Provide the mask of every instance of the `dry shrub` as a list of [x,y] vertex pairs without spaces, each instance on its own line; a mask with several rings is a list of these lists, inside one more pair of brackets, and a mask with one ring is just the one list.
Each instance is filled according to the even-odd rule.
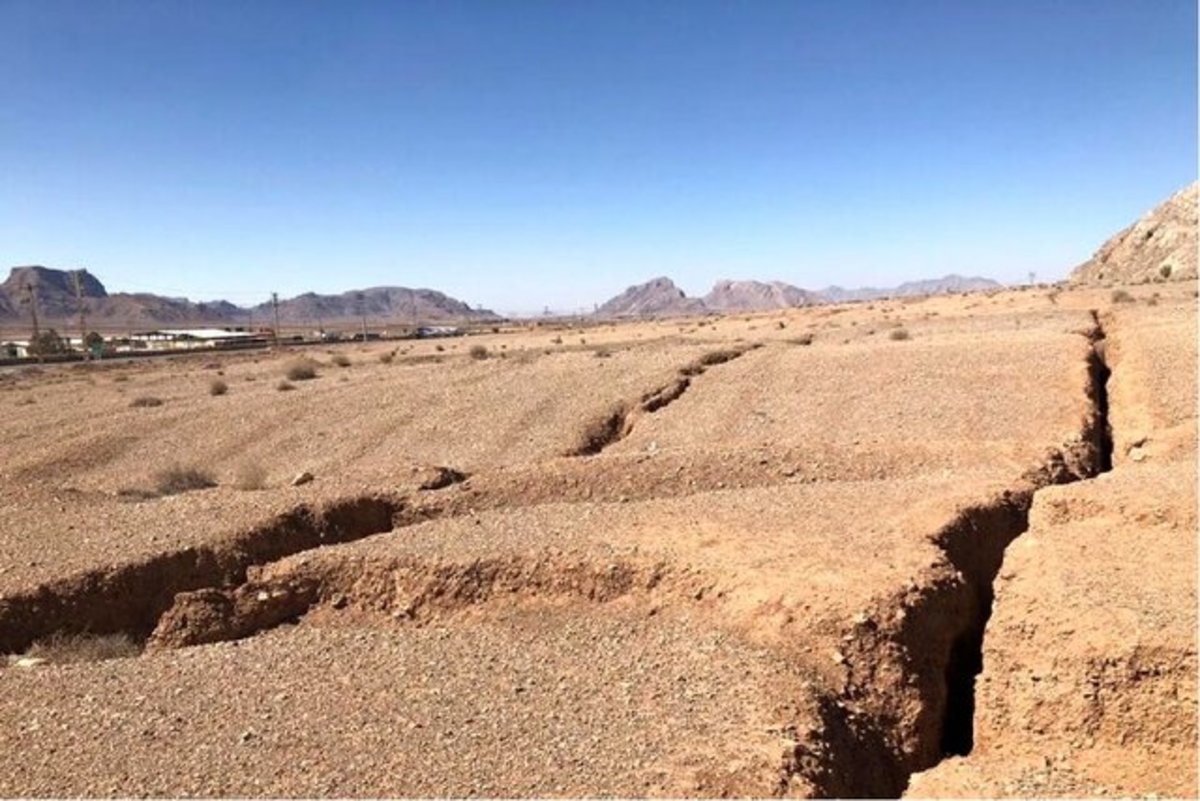
[[397,354],[396,349],[391,351],[382,353],[378,357],[380,362],[384,364],[391,364],[394,360]]
[[803,346],[808,346],[812,344],[814,340],[814,335],[811,333],[806,333],[798,337],[787,340],[792,344]]
[[351,366],[351,361],[349,357],[341,353],[333,355],[330,361],[335,365],[343,368]]
[[276,391],[291,391],[295,389],[295,385],[286,380],[282,380],[276,384]]
[[209,394],[212,396],[220,396],[225,395],[228,391],[228,386],[225,381],[218,379],[213,379],[209,385]]
[[254,462],[248,462],[242,464],[238,469],[233,483],[234,487],[241,490],[260,490],[266,488],[267,471],[261,464]]
[[481,344],[474,344],[468,351],[471,358],[477,360],[485,360],[489,358],[490,354],[487,348]]
[[130,406],[134,408],[150,408],[162,406],[163,402],[160,398],[150,396],[140,396],[132,401]]
[[1129,292],[1119,289],[1113,291],[1111,294],[1111,301],[1114,303],[1127,303],[1134,302],[1134,297]]
[[56,633],[33,643],[25,652],[25,656],[45,659],[52,663],[90,662],[110,659],[134,657],[140,653],[140,647],[124,634],[99,635]]
[[902,341],[910,339],[910,334],[907,329],[900,327],[902,328],[896,328],[889,332],[889,339],[895,341]]
[[174,465],[159,472],[155,475],[154,488],[158,495],[164,496],[211,488],[217,486],[217,482],[211,472],[202,468],[194,466]]
[[285,374],[286,378],[292,381],[298,381],[315,379],[318,374],[316,369],[317,365],[315,361],[307,357],[303,357],[290,361],[285,367]]

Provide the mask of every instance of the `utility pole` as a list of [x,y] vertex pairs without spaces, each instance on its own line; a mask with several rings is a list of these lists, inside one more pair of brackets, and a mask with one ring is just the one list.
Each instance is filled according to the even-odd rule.
[[40,334],[38,316],[38,303],[37,290],[36,286],[31,283],[26,283],[25,287],[31,312],[33,333],[30,344],[37,352],[37,357],[40,364],[42,357],[41,349],[38,342]]
[[90,352],[87,346],[86,340],[87,336],[84,303],[82,293],[82,284],[80,274],[81,271],[73,271],[72,275],[79,318],[79,322],[81,349],[84,355],[85,360],[90,360]]
[[279,345],[279,317],[278,296],[278,292],[272,292],[272,303],[274,318],[274,347],[277,349]]

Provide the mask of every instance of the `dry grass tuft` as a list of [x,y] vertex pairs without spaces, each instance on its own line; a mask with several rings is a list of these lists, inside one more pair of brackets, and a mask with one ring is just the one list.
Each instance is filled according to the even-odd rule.
[[84,634],[67,634],[57,633],[37,641],[26,651],[25,656],[45,659],[52,663],[90,662],[137,656],[141,649],[125,634],[92,635]]
[[267,471],[261,464],[254,462],[248,462],[242,464],[238,469],[233,483],[234,487],[241,490],[261,490],[266,487]]
[[332,356],[331,361],[334,365],[344,368],[351,366],[351,361],[349,357],[341,353],[339,353]]
[[477,360],[485,360],[489,358],[490,354],[487,348],[484,345],[476,344],[471,346],[468,352],[471,358]]
[[209,384],[209,394],[212,396],[220,396],[225,395],[228,391],[228,386],[225,381],[218,379],[214,379]]
[[287,379],[294,381],[310,380],[317,378],[317,363],[313,360],[307,357],[303,357],[289,361],[285,367],[285,375]]
[[902,341],[910,339],[910,334],[907,329],[900,327],[902,328],[896,328],[889,332],[889,339],[895,341]]
[[162,406],[163,402],[160,398],[151,396],[141,396],[134,399],[130,404],[131,407],[136,408],[150,408]]
[[286,380],[282,380],[276,384],[276,391],[291,391],[295,389],[295,385]]
[[392,350],[392,351],[381,353],[378,358],[381,363],[386,364],[391,364],[397,356],[397,350]]
[[1134,297],[1129,292],[1119,289],[1113,291],[1111,294],[1111,301],[1114,303],[1130,303],[1135,301]]
[[206,489],[217,486],[217,482],[211,472],[195,466],[174,465],[161,471],[155,475],[154,489],[159,496],[166,496],[191,491]]
[[811,333],[807,333],[787,340],[792,344],[803,346],[808,346],[812,344],[814,340],[814,335]]

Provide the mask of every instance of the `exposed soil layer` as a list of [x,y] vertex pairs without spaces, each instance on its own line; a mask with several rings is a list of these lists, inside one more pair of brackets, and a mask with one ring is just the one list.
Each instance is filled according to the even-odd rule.
[[[1176,356],[1178,329],[1145,317],[1149,310],[1102,311],[1097,294],[1009,294],[975,300],[804,310],[791,317],[646,326],[663,338],[637,344],[638,328],[613,327],[626,344],[615,354],[601,331],[587,333],[597,351],[545,352],[545,331],[524,356],[433,367],[441,352],[346,369],[353,393],[324,378],[297,411],[308,429],[274,416],[188,408],[211,428],[215,412],[248,443],[259,434],[292,454],[321,454],[311,482],[260,491],[263,514],[227,487],[122,505],[106,471],[150,452],[136,425],[74,433],[37,455],[20,439],[0,481],[32,504],[0,542],[20,555],[0,575],[0,706],[15,725],[0,728],[0,794],[693,795],[859,796],[1080,791],[1172,791],[1194,774],[1195,636],[1182,630],[1196,602],[1180,531],[1190,526],[1180,463],[1195,423],[1168,395],[1137,396]],[[25,549],[31,532],[88,513],[87,541],[112,544],[113,558],[56,574]],[[97,648],[99,662],[68,659],[72,634],[123,635],[146,650],[139,657]],[[168,402],[158,410],[171,449],[195,426]],[[1117,748],[1130,748],[1158,773],[1110,767]],[[313,407],[344,402],[349,411],[343,436]],[[1028,778],[1027,766],[1043,757],[1063,766],[1042,784]],[[912,339],[898,342],[873,333],[902,323]],[[49,464],[63,485],[34,486]],[[47,560],[70,547],[47,535]],[[423,409],[393,405],[416,396]],[[16,660],[34,641],[48,646]]]

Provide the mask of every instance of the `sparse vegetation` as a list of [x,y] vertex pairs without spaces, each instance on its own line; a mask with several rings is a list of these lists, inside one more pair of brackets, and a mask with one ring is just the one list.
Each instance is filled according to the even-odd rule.
[[1111,301],[1114,303],[1127,303],[1134,302],[1134,297],[1128,292],[1118,288],[1111,293]]
[[131,401],[130,406],[134,408],[150,408],[162,406],[163,402],[160,398],[152,396],[140,396]]
[[889,339],[895,341],[902,341],[911,339],[909,331],[905,328],[901,327],[900,328],[896,328],[890,331],[888,335]]
[[291,391],[295,389],[295,385],[286,380],[282,380],[276,384],[276,391]]
[[291,381],[299,381],[315,379],[318,375],[315,362],[311,358],[303,357],[289,362],[285,367],[285,377]]
[[30,355],[41,356],[60,354],[67,351],[66,344],[54,329],[48,329],[39,333],[29,344],[28,351]]
[[174,465],[159,472],[155,475],[154,487],[157,494],[163,496],[210,488],[217,486],[217,482],[211,472],[196,466]]
[[233,484],[235,488],[242,490],[260,490],[266,488],[267,472],[262,465],[256,462],[246,462],[239,466]]
[[469,351],[469,355],[472,359],[479,360],[485,360],[489,358],[490,354],[487,348],[481,344],[475,344],[470,347]]
[[338,353],[332,356],[331,361],[334,365],[343,368],[349,367],[352,363],[349,357],[342,353]]
[[814,340],[814,335],[811,333],[807,333],[787,340],[792,344],[803,346],[808,346],[812,344]]
[[209,394],[212,396],[220,396],[225,395],[228,391],[228,386],[226,382],[220,379],[214,379],[209,384]]
[[132,657],[140,654],[140,648],[126,634],[113,634],[101,635],[57,633],[37,641],[26,650],[25,656],[44,659],[57,664],[100,661],[111,659]]
[[397,350],[393,350],[387,352],[381,353],[378,358],[382,364],[392,364],[397,354]]
[[1169,263],[1165,263],[1160,266],[1159,271],[1161,277],[1165,280],[1169,279],[1172,275],[1173,269],[1172,265]]

